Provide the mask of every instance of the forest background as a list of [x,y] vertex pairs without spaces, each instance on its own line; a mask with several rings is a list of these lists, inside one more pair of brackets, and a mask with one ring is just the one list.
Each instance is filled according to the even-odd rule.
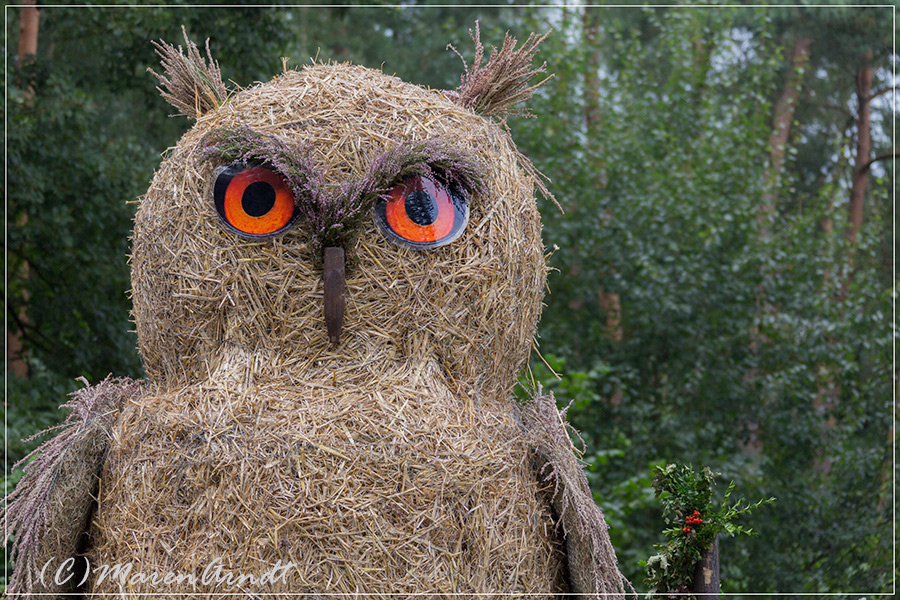
[[[642,590],[642,560],[651,555],[664,525],[651,485],[652,466],[670,462],[709,466],[737,484],[736,495],[778,499],[742,522],[760,535],[722,541],[722,579],[725,592],[888,593],[894,584],[894,363],[894,116],[897,94],[894,6],[779,6],[617,7],[434,7],[413,1],[402,7],[240,7],[42,8],[36,30],[20,35],[22,8],[6,8],[6,313],[8,332],[5,461],[8,467],[38,443],[20,440],[63,419],[58,408],[80,375],[95,383],[108,374],[142,376],[128,312],[128,236],[137,197],[145,191],[161,154],[191,125],[160,98],[147,68],[159,65],[150,40],[181,42],[181,24],[195,41],[209,40],[225,78],[246,86],[282,71],[281,56],[294,68],[312,60],[354,61],[436,89],[456,88],[463,65],[445,46],[451,42],[471,61],[474,49],[467,31],[479,19],[485,44],[500,44],[506,30],[523,40],[528,32],[554,30],[538,55],[556,75],[528,104],[537,119],[509,118],[515,141],[548,177],[565,213],[544,199],[541,205],[552,273],[538,340],[544,360],[533,359],[531,373],[554,393],[584,438],[590,483],[607,519],[623,572]],[[5,474],[4,489],[10,491],[21,473]]]

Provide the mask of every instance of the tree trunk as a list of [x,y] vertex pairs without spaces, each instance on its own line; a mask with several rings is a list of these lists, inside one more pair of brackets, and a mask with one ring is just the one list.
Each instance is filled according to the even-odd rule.
[[27,364],[23,359],[23,348],[20,335],[17,331],[12,330],[8,330],[7,335],[7,359],[10,371],[16,376],[24,378],[28,376],[28,369]]
[[[17,54],[18,66],[34,60],[37,53],[37,49],[39,25],[39,11],[34,0],[25,0],[20,11],[20,22]],[[23,355],[23,346],[20,332],[13,329],[7,328],[7,357],[8,367],[12,373],[19,377],[28,377],[28,367]],[[25,261],[16,272],[10,274],[14,277],[18,277],[24,280],[28,278],[28,265]],[[26,99],[31,100],[34,93],[31,83],[19,81],[19,85],[23,88]],[[24,226],[27,222],[27,215],[23,214],[14,215],[14,223],[18,226]],[[17,308],[20,321],[25,323],[25,305]]]
[[[871,107],[873,76],[873,70],[871,64],[873,54],[870,50],[864,54],[859,68],[856,74],[856,93],[858,102],[856,151],[850,192],[849,217],[845,234],[852,247],[857,243],[859,230],[863,223],[864,201],[870,164],[871,142]],[[851,246],[846,257],[846,272],[836,299],[840,304],[846,298],[853,278],[854,262],[854,251]]]
[[[757,219],[761,241],[766,242],[771,239],[771,225],[777,210],[778,190],[795,112],[803,85],[804,72],[810,58],[811,37],[802,36],[794,40],[784,86],[776,102],[772,119],[772,128],[769,141],[769,163],[763,175],[763,192],[757,214]],[[756,303],[757,320],[761,321],[764,314],[773,310],[764,297],[765,281],[772,276],[764,272],[757,288]],[[750,435],[745,447],[746,453],[757,453],[761,451],[761,442],[758,434],[759,424],[751,420],[746,425]],[[750,333],[750,351],[757,354],[767,340],[760,332],[758,325],[754,325]],[[747,376],[754,377],[759,374],[754,370]]]
[[28,57],[34,57],[37,53],[38,28],[39,24],[39,11],[34,0],[24,0],[20,13],[20,22],[18,48],[17,56],[20,64],[25,61]]
[[871,124],[870,120],[873,71],[871,64],[872,52],[868,51],[863,57],[863,61],[856,75],[856,91],[858,102],[857,129],[857,150],[855,158],[850,197],[849,216],[849,221],[846,232],[847,238],[851,243],[856,243],[857,235],[863,220],[864,197],[866,191],[871,142]]
[[705,551],[702,556],[700,561],[696,564],[692,592],[695,594],[703,594],[702,598],[718,600],[720,592],[720,570],[719,547],[719,539],[717,534],[710,548]]
[[770,155],[769,164],[764,175],[764,189],[758,217],[762,236],[768,240],[769,234],[768,226],[776,211],[778,183],[783,169],[787,145],[797,103],[802,87],[803,75],[810,56],[811,37],[799,37],[793,44],[788,74],[784,87],[775,105],[772,130],[769,141]]
[[715,39],[702,34],[704,28],[698,26],[697,31],[697,36],[692,40],[693,60],[693,69],[692,94],[695,106],[699,109],[702,105],[707,89],[707,76],[711,67],[711,58],[716,46]]
[[598,11],[593,8],[594,2],[589,0],[583,10],[582,17],[582,26],[585,45],[589,48],[589,54],[587,58],[587,67],[585,75],[585,100],[584,113],[586,125],[589,132],[596,129],[601,120],[601,114],[599,108],[599,70],[600,52],[597,37],[599,32]]
[[[600,70],[600,48],[598,39],[600,10],[593,8],[594,2],[588,2],[582,12],[582,22],[584,41],[589,50],[584,88],[585,99],[584,116],[588,138],[598,145],[597,155],[601,157],[605,155],[602,146],[602,136],[598,133],[602,120],[602,115],[599,104]],[[623,335],[621,321],[621,303],[619,294],[607,292],[601,289],[597,293],[599,307],[606,315],[606,335],[612,342],[621,342]],[[606,185],[605,166],[600,158],[594,168],[597,189],[603,189]],[[607,214],[607,218],[612,218],[612,214]]]

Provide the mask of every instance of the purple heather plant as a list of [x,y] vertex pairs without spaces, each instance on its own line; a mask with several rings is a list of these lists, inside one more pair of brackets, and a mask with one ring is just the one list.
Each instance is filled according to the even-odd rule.
[[322,185],[321,176],[316,174],[310,158],[309,146],[293,146],[277,135],[257,130],[245,125],[232,128],[221,128],[211,131],[201,140],[202,154],[205,159],[218,158],[227,162],[240,162],[264,166],[282,174],[288,181],[296,200],[300,198],[309,198],[319,195]]

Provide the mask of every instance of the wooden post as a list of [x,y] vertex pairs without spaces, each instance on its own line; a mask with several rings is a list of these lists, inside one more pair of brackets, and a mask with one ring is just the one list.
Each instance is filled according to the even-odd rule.
[[710,548],[705,551],[695,568],[693,587],[693,593],[698,595],[703,594],[699,598],[719,600],[720,594],[720,567],[718,534],[714,539]]

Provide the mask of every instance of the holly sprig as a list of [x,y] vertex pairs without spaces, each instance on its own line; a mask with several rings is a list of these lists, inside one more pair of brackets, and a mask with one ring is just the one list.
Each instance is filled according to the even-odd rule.
[[640,563],[647,569],[646,583],[652,594],[689,593],[692,589],[695,566],[701,560],[703,553],[711,547],[717,535],[755,535],[753,530],[733,522],[736,518],[751,512],[761,506],[775,501],[774,497],[761,500],[753,504],[747,503],[743,497],[731,504],[731,498],[735,485],[734,480],[729,484],[721,501],[713,504],[712,495],[716,478],[722,475],[706,467],[699,471],[694,471],[690,465],[670,465],[656,467],[652,484],[656,497],[662,505],[664,518],[670,526],[662,531],[669,540],[664,544],[656,544],[657,554]]

